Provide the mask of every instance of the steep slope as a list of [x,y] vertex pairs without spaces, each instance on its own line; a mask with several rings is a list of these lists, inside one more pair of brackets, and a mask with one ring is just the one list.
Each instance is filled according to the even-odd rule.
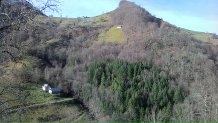
[[[180,121],[215,121],[218,101],[217,94],[217,81],[218,53],[217,46],[199,41],[186,32],[158,18],[154,17],[144,9],[131,2],[125,1],[121,1],[118,8],[105,14],[91,18],[78,18],[72,19],[48,17],[40,15],[36,17],[32,23],[27,27],[32,28],[25,33],[12,32],[18,36],[16,43],[29,44],[20,60],[24,59],[28,56],[37,58],[39,62],[33,71],[31,76],[35,77],[33,81],[30,76],[30,82],[38,81],[42,80],[53,85],[64,85],[69,87],[64,89],[63,92],[73,92],[73,96],[84,103],[97,120],[148,121]],[[23,36],[20,34],[25,34],[28,36]]]
[[218,43],[218,38],[217,34],[213,33],[198,32],[185,29],[181,29],[181,31],[183,31],[187,33],[196,39],[201,41],[210,43],[214,45],[217,45]]
[[[106,104],[104,103],[111,99],[105,100],[104,96],[111,96],[112,100],[116,102],[122,101],[116,97],[116,93],[111,92],[112,88],[110,87],[101,87],[85,82],[86,80],[85,68],[82,68],[95,61],[103,59],[120,59],[131,62],[142,61],[146,59],[149,63],[158,65],[163,70],[170,76],[172,76],[174,79],[170,81],[171,86],[176,87],[182,87],[187,91],[189,95],[182,104],[177,105],[173,111],[174,115],[170,118],[162,114],[158,111],[152,112],[158,114],[155,119],[160,121],[169,120],[179,120],[177,116],[179,112],[175,112],[180,108],[184,109],[182,111],[185,115],[178,117],[183,117],[183,120],[191,120],[187,117],[191,115],[194,121],[202,121],[204,118],[204,112],[199,109],[205,108],[203,105],[205,99],[209,97],[213,99],[213,103],[217,102],[216,99],[216,88],[217,82],[215,81],[217,77],[216,58],[217,60],[216,47],[210,44],[202,43],[186,33],[175,27],[161,20],[151,16],[150,14],[141,8],[130,2],[123,1],[115,11],[110,12],[110,18],[109,25],[113,26],[117,26],[121,25],[124,32],[127,37],[127,42],[123,44],[105,43],[93,43],[89,48],[85,48],[78,54],[72,58],[76,57],[79,61],[72,64],[67,64],[65,74],[70,79],[74,79],[72,88],[83,96],[81,97],[95,114],[97,118],[108,118],[101,114],[107,113],[111,119],[112,118],[119,120],[151,120],[151,115],[146,116],[145,119],[138,119],[138,117],[128,117],[131,113],[138,114],[133,110],[127,111],[120,109],[125,112],[119,113],[113,112],[114,114],[104,111]],[[200,115],[197,116],[189,111],[194,109],[194,112],[199,112]],[[205,96],[206,92],[208,97],[204,98],[196,96],[198,95]],[[195,104],[196,107],[190,108],[184,108]],[[100,80],[107,76],[96,74],[100,76]],[[209,121],[210,120],[208,116],[205,120]],[[209,105],[215,108],[217,105]],[[71,71],[72,67],[75,71]],[[212,112],[216,110],[209,110]],[[101,83],[98,79],[97,82]],[[216,119],[211,119],[212,121]]]
[[[115,43],[99,42],[92,42],[89,46],[82,49],[78,49],[77,53],[71,55],[65,68],[64,73],[67,80],[72,80],[73,85],[72,89],[82,95],[81,97],[88,107],[93,111],[97,118],[102,119],[106,118],[104,113],[108,114],[110,118],[113,118],[119,120],[139,120],[138,117],[128,118],[129,113],[135,113],[133,112],[124,111],[123,113],[113,114],[107,113],[104,108],[105,102],[110,101],[103,98],[106,95],[111,96],[114,100],[120,102],[119,97],[116,99],[116,93],[112,93],[110,87],[103,87],[103,89],[86,82],[87,81],[86,66],[87,66],[94,61],[98,61],[104,59],[120,59],[131,62],[142,61],[146,59],[149,63],[157,65],[166,72],[166,74],[173,77],[174,79],[170,81],[171,86],[176,87],[182,87],[187,91],[189,95],[181,105],[176,106],[175,111],[180,107],[185,110],[182,110],[185,115],[183,117],[186,121],[189,115],[193,115],[194,121],[199,121],[203,120],[204,115],[197,116],[190,114],[189,110],[194,110],[203,114],[203,110],[197,110],[203,108],[204,98],[199,97],[193,98],[197,95],[203,95],[206,93],[211,93],[209,97],[213,97],[214,103],[216,102],[216,72],[216,61],[217,57],[216,52],[216,47],[209,44],[203,43],[191,37],[191,36],[177,28],[161,20],[151,16],[150,14],[141,8],[130,2],[123,1],[117,9],[109,13],[110,19],[108,22],[109,27],[105,27],[106,30],[112,27],[122,26],[122,29],[127,37],[127,42],[119,44]],[[155,118],[158,120],[178,120],[176,116],[171,117],[165,116],[157,111],[160,115]],[[199,108],[187,109],[183,108],[194,104]],[[141,120],[149,120],[152,116],[148,115],[147,118]],[[205,93],[202,93],[198,88],[202,88]],[[163,119],[157,119],[162,116]],[[100,75],[101,79],[104,75]],[[215,104],[211,106],[215,108]],[[175,115],[178,114],[174,111]],[[215,110],[211,110],[212,113]],[[204,87],[210,85],[206,88]]]
[[134,40],[134,38],[139,38],[143,39],[143,33],[149,32],[153,30],[155,30],[160,27],[163,26],[163,22],[161,19],[153,17],[151,14],[144,9],[139,7],[133,3],[126,1],[121,1],[118,8],[111,13],[112,21],[113,24],[118,25],[122,25],[125,32],[126,33],[127,33],[130,39],[130,40]]
[[7,14],[7,15],[11,22],[12,21],[17,22],[15,21],[21,18],[23,18],[22,21],[24,22],[28,21],[24,19],[30,18],[32,18],[30,17],[36,14],[43,15],[43,13],[38,10],[36,9],[38,8],[33,7],[29,2],[25,1],[22,0],[21,2],[18,0],[2,0],[1,3],[0,12],[2,13],[1,16],[2,17]]
[[[31,26],[27,23],[33,18],[37,15],[43,15],[42,12],[41,12],[35,8],[29,3],[26,1],[12,0],[2,0],[0,6],[0,22],[1,20],[0,27],[0,44],[1,48],[0,52],[2,57],[2,59],[0,59],[1,63],[9,57],[17,57],[19,51],[18,50],[19,47],[26,48],[21,46],[20,45],[28,39],[29,35],[27,34],[29,29],[28,26],[30,27]],[[8,52],[6,47],[10,47],[10,53],[6,53]]]

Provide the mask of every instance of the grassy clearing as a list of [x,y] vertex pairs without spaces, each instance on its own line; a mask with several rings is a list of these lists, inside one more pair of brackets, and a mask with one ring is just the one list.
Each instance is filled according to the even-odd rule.
[[204,42],[209,42],[211,38],[211,35],[207,33],[200,32],[190,31],[191,35],[195,38]]
[[20,118],[22,122],[49,122],[58,123],[73,122],[76,120],[77,120],[79,121],[77,122],[90,120],[90,119],[87,113],[80,107],[72,101],[67,102],[58,104],[54,104],[37,108],[32,108],[28,110],[24,110],[23,112],[24,112],[21,116],[17,113],[16,112],[13,116],[14,119],[16,119]]
[[[15,122],[19,121],[19,120],[23,122],[62,122],[72,122],[75,120],[81,121],[85,121],[89,120],[89,115],[80,105],[71,100],[68,101],[54,104],[49,104],[33,107],[23,109],[10,115],[10,118],[6,118],[9,119],[5,121]],[[62,98],[58,95],[52,95],[41,90],[41,86],[36,84],[28,83],[26,83],[26,87],[25,90],[30,92],[30,94],[27,98],[28,102],[28,104],[39,104],[47,102],[56,101],[64,99],[65,98]]]
[[98,40],[101,41],[109,42],[122,43],[127,41],[127,40],[126,36],[122,30],[122,28],[118,28],[115,26],[113,27],[111,27],[107,32],[103,32],[99,34]]
[[209,42],[211,39],[211,35],[206,33],[194,33],[193,35],[195,38],[204,42]]
[[77,22],[78,24],[78,20],[74,18],[63,18],[53,17],[55,18],[50,18],[51,20],[56,22],[59,23],[59,28],[61,28],[76,24]]
[[[62,98],[56,95],[52,95],[48,93],[43,92],[40,86],[35,84],[29,83],[21,83],[19,84],[24,84],[26,85],[22,86],[23,90],[22,91],[27,94],[26,98],[25,99],[25,103],[29,105],[34,104],[38,104],[61,99]],[[8,100],[14,100],[18,98],[16,93],[17,93],[17,90],[11,90],[13,91],[8,90],[6,92],[1,95],[0,99],[3,100],[7,101]],[[16,101],[12,101],[9,103],[11,106],[15,106],[20,105],[20,101],[22,100],[18,100]],[[5,87],[11,85],[6,85],[6,83],[5,83]],[[1,90],[4,88],[0,87],[0,91]],[[19,89],[17,88],[12,88],[15,89]],[[0,83],[3,84],[4,84],[4,83]]]
[[73,25],[76,26],[88,26],[93,27],[101,25],[104,23],[109,21],[110,19],[110,18],[109,14],[105,14],[103,15],[94,17],[78,18],[75,19],[71,18],[52,18],[56,21],[57,21],[61,22],[59,26],[60,27],[65,27]]
[[218,44],[218,40],[212,38],[212,35],[210,33],[200,32],[189,30],[185,29],[181,29],[181,31],[182,31],[189,34],[196,39],[201,41],[204,42],[208,42],[214,44]]
[[81,26],[93,26],[91,27],[95,26],[93,27],[98,26],[99,26],[105,23],[106,21],[107,23],[110,19],[110,18],[109,14],[102,14],[104,15],[87,18],[80,19],[82,20],[80,21],[79,21],[78,25]]
[[43,103],[55,100],[60,99],[60,97],[56,95],[52,95],[48,93],[47,93],[42,90],[40,85],[33,84],[29,84],[27,90],[28,91],[30,92],[30,96],[28,98],[30,104],[36,104]]
[[103,15],[92,17],[88,17],[72,18],[55,17],[49,17],[39,16],[35,17],[35,19],[34,20],[39,23],[53,23],[51,22],[57,23],[59,28],[65,28],[69,26],[87,26],[94,27],[99,26],[109,21],[110,19],[110,15],[108,14],[103,14]]
[[[32,83],[27,80],[23,80],[22,76],[21,78],[23,72],[31,72],[38,61],[35,58],[31,57],[27,57],[15,62],[9,62],[4,68],[4,70],[5,74],[0,78],[2,78],[0,89],[0,91],[4,89],[2,88],[7,88],[1,96],[0,99],[3,100],[14,100],[18,98],[16,93],[21,93],[21,95],[24,94],[26,95],[25,103],[27,104],[31,104],[44,103],[50,101],[56,100],[60,98],[59,96],[49,94],[44,92],[41,88],[42,85],[36,84],[37,83]],[[19,102],[15,101],[11,101],[9,104],[13,106],[19,105]],[[22,88],[22,91],[20,91],[20,88]]]
[[17,78],[17,74],[19,74],[23,72],[25,70],[31,69],[37,64],[38,60],[36,58],[32,57],[26,57],[20,60],[15,61],[17,62],[11,61],[9,62],[2,68],[4,72],[4,75],[2,77],[3,80],[1,84],[7,84],[13,81],[17,81],[18,82],[20,80],[18,76]]
[[[15,122],[19,121],[26,122],[45,122],[49,121],[50,122],[69,121],[69,122],[73,121],[82,115],[84,111],[83,110],[78,104],[74,104],[73,102],[67,101],[68,102],[63,102],[56,104],[47,104],[34,107],[26,108],[19,110],[15,112],[10,115],[6,115],[4,118],[5,121]],[[22,100],[18,100],[14,101],[8,103],[9,106],[15,106],[14,109],[15,109],[24,103],[27,107],[28,106],[35,104],[41,104],[49,102],[53,102],[62,100],[67,98],[63,98],[58,95],[52,95],[43,91],[40,86],[43,86],[35,83],[25,82],[20,81],[20,83],[17,83],[18,81],[16,77],[11,74],[7,75],[7,76],[16,81],[7,80],[9,81],[1,81],[0,91],[5,87],[11,87],[11,83],[13,85],[18,85],[22,87],[22,95],[15,94],[18,92],[19,87],[17,88],[10,88],[6,91],[5,91],[3,95],[0,96],[0,100],[6,100],[4,101],[10,100],[14,100],[18,98],[24,94],[26,95],[27,94],[26,98],[22,97]],[[22,69],[24,66],[22,65],[17,68],[16,68],[14,64],[11,63],[7,65],[7,71],[12,71],[16,69]],[[21,62],[23,62],[28,66],[32,67],[34,64],[30,61],[32,60],[26,60],[26,59]],[[85,119],[82,116],[81,120]]]
[[15,62],[12,62],[12,61],[7,64],[5,68],[5,70],[10,70],[8,71],[15,70],[20,70],[24,68],[25,67],[29,67],[29,68],[34,66],[35,64],[36,66],[36,59],[35,59],[32,57],[27,57],[23,59]]
[[42,48],[46,48],[52,45],[53,44],[58,42],[60,40],[53,38],[49,40],[48,40],[45,42],[42,43],[37,47]]

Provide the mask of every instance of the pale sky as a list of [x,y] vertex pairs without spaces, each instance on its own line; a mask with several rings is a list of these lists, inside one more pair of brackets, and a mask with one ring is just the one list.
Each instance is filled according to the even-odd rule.
[[[206,32],[214,33],[218,34],[218,0],[131,0],[131,1],[144,8],[152,14],[159,18],[161,18],[166,21],[176,26],[192,30]],[[120,0],[60,0],[59,11],[60,14],[48,12],[45,13],[48,15],[52,15],[57,17],[60,16],[64,17],[73,18],[85,16],[91,17],[99,15],[113,10],[118,7]]]

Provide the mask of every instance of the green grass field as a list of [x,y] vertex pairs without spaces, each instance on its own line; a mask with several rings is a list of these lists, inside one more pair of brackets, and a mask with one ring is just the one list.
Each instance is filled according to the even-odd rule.
[[208,33],[203,32],[199,32],[185,29],[181,28],[180,27],[181,31],[182,31],[189,34],[194,37],[194,38],[203,42],[210,42],[212,35]]
[[98,39],[100,41],[107,42],[122,43],[127,41],[126,35],[124,33],[122,29],[123,28],[118,28],[115,26],[113,27],[111,27],[108,31],[100,33]]
[[188,31],[193,37],[204,42],[209,42],[210,38],[211,38],[211,34],[202,32],[190,31]]
[[23,122],[49,122],[53,123],[68,122],[73,122],[77,120],[80,121],[85,121],[90,120],[90,119],[87,113],[80,107],[72,101],[68,101],[70,102],[61,103],[57,104],[53,104],[40,107],[27,109],[28,110],[23,110],[23,114],[21,115],[18,114],[20,113],[16,113],[13,115],[13,119],[19,119]]
[[[58,103],[42,105],[39,106],[22,109],[19,110],[11,113],[10,118],[6,117],[5,119],[7,119],[4,121],[15,122],[19,121],[26,122],[35,122],[33,123],[42,122],[68,122],[79,121],[77,122],[90,120],[90,119],[89,115],[85,109],[78,104],[73,101],[75,100],[71,100],[67,101]],[[26,91],[30,91],[30,95],[27,97],[28,103],[28,105],[40,104],[48,102],[56,101],[65,99],[69,99],[68,98],[64,98],[57,95],[47,93],[42,90],[40,85],[28,83],[26,85]]]
[[49,17],[39,16],[35,17],[35,22],[40,23],[53,23],[51,22],[57,23],[59,28],[65,28],[69,26],[85,26],[94,27],[102,25],[106,22],[110,21],[110,15],[107,13],[100,16],[90,17],[71,18],[57,17]]

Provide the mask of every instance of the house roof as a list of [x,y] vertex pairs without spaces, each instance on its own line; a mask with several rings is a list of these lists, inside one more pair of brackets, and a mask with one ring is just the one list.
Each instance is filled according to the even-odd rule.
[[49,90],[53,91],[57,91],[55,92],[60,91],[60,88],[50,88]]
[[48,84],[44,84],[43,86],[50,86]]

